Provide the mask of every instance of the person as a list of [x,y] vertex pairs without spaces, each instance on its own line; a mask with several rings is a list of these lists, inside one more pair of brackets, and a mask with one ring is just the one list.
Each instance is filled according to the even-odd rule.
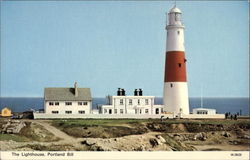
[[230,116],[231,120],[233,119],[233,115]]
[[229,118],[228,117],[228,113],[226,111],[225,115],[225,119]]
[[234,120],[237,120],[237,114],[234,115]]

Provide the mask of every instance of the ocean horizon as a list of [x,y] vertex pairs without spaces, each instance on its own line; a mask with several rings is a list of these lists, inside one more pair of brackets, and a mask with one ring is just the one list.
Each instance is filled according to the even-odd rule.
[[[238,113],[242,115],[249,115],[249,98],[247,97],[233,97],[235,98],[229,97],[203,97],[203,108],[209,108],[216,109],[217,113],[219,113],[223,114],[227,112],[229,112],[232,114],[236,114]],[[0,109],[6,107],[10,108],[13,112],[22,112],[27,111],[32,109],[36,110],[43,109],[43,105],[44,98],[42,97],[0,97]],[[190,112],[192,112],[193,108],[200,108],[201,106],[201,98],[199,97],[191,97],[190,99],[189,97]],[[99,97],[100,98],[93,98],[92,108],[95,109],[100,105],[107,104],[107,100],[108,99]],[[155,104],[157,104],[161,105],[162,103],[162,98],[160,97],[156,97],[155,100]]]

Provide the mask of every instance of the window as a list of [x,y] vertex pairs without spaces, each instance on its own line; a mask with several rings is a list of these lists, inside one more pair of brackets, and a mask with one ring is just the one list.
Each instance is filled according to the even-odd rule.
[[65,102],[65,104],[66,106],[71,105],[72,105],[72,102]]
[[82,102],[78,102],[78,105],[82,105]]
[[179,13],[175,13],[175,20],[177,21],[181,21],[181,14]]
[[104,109],[104,113],[107,113],[107,109]]
[[140,105],[140,99],[138,99],[138,105]]
[[83,102],[83,105],[88,105],[88,102]]
[[178,36],[180,33],[180,31],[177,31]]
[[72,114],[72,111],[65,111],[66,114]]
[[79,110],[78,113],[81,114],[85,114],[85,111],[83,110]]
[[58,106],[59,106],[59,102],[55,102],[55,105]]
[[145,109],[145,113],[149,113],[149,110],[147,109]]
[[52,106],[54,105],[54,102],[49,102],[49,105]]
[[117,114],[117,109],[114,109],[114,113]]
[[142,109],[138,110],[140,111],[140,114],[142,114]]
[[58,111],[52,111],[52,114],[58,114],[60,112]]
[[148,105],[149,103],[148,99],[145,99],[145,105]]
[[172,82],[170,85],[171,89],[173,86]]
[[178,63],[178,66],[181,67],[181,63]]
[[132,105],[132,99],[129,99],[129,105]]
[[120,99],[120,105],[123,105],[123,99]]
[[120,109],[120,113],[123,114],[123,109]]

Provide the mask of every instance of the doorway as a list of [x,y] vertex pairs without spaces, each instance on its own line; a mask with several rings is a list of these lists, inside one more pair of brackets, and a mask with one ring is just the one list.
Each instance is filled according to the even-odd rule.
[[156,108],[155,112],[157,113],[155,114],[159,114],[159,108]]

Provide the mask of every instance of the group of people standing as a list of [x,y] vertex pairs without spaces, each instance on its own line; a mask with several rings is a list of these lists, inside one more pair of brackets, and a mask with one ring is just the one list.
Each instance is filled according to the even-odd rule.
[[235,114],[231,114],[230,112],[226,112],[225,115],[225,119],[237,120],[238,119],[239,113]]

